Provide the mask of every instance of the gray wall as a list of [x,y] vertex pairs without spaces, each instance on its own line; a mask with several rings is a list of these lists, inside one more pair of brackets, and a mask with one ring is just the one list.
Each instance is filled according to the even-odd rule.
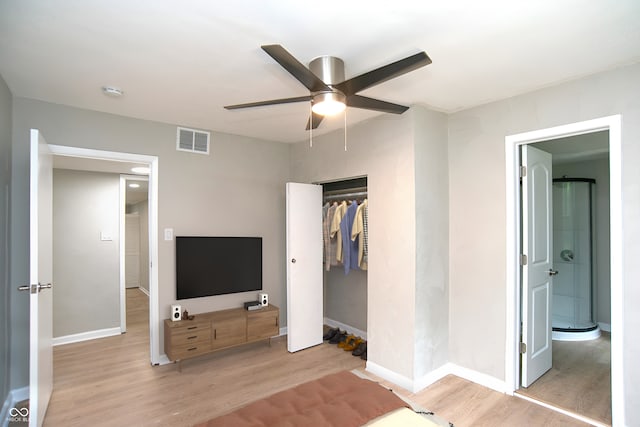
[[448,362],[449,330],[449,197],[447,133],[447,115],[413,107],[416,112],[415,131],[415,206],[416,228],[416,295],[415,299],[416,321],[416,334],[415,341],[416,353],[414,377],[419,379]]
[[596,180],[595,191],[596,206],[593,213],[595,220],[595,233],[593,241],[594,246],[595,266],[596,266],[594,280],[596,288],[596,315],[595,322],[611,324],[611,309],[610,258],[610,225],[609,202],[610,186],[608,157],[603,159],[555,164],[553,166],[553,178],[559,178],[565,175],[572,177],[592,178]]
[[330,271],[324,273],[324,316],[329,319],[333,320],[363,331],[367,331],[367,271],[363,270],[351,270],[348,275],[344,275],[344,270],[342,266],[332,267]]
[[624,307],[624,366],[626,417],[627,425],[640,425],[640,364],[636,363],[640,343],[635,337],[640,324],[640,285],[640,221],[640,144],[640,63],[457,113],[449,115],[450,252],[450,362],[499,379],[505,378],[506,258],[506,203],[505,136],[617,114],[622,114],[622,190],[624,237],[623,247]]
[[[432,179],[432,171],[422,169],[435,166],[438,173],[446,172],[446,116],[416,106],[402,116],[387,115],[350,127],[348,134],[348,151],[344,151],[344,134],[340,131],[315,138],[311,149],[307,141],[295,145],[292,150],[292,180],[300,182],[320,182],[365,175],[368,179],[369,223],[369,259],[367,275],[368,313],[367,326],[369,367],[373,364],[398,376],[400,380],[409,385],[423,373],[423,363],[430,367],[446,363],[448,302],[445,298],[447,261],[446,225],[447,205],[446,201],[447,185],[446,173],[436,179]],[[446,324],[443,329],[432,329],[434,323],[430,321],[434,312],[440,317],[438,325]],[[432,241],[418,247],[417,240],[434,237]],[[428,307],[417,305],[429,297],[433,297]],[[417,269],[417,262],[424,262],[427,267]],[[444,229],[435,231],[435,227],[445,225]]]
[[9,226],[10,222],[9,213],[9,199],[11,180],[11,151],[12,107],[12,95],[1,75],[0,77],[0,404],[3,404],[10,389],[10,330],[11,320],[9,265]]
[[[12,229],[18,237],[12,241],[12,272],[17,283],[28,278],[28,219],[24,217],[28,209],[28,137],[30,128],[39,128],[49,144],[159,156],[159,235],[162,240],[163,228],[173,228],[175,235],[263,236],[263,290],[270,294],[270,301],[281,308],[281,326],[286,324],[284,244],[285,203],[284,188],[289,176],[289,145],[213,132],[209,156],[176,151],[176,126],[84,110],[22,98],[15,98],[13,113],[13,174],[12,191],[14,196]],[[164,318],[168,318],[171,304],[175,302],[174,241],[159,240],[159,331]],[[195,313],[239,306],[249,298],[256,297],[255,292],[179,301],[189,312]],[[12,351],[24,360],[28,352],[28,335],[20,334]],[[20,368],[20,387],[28,383],[28,370],[26,365]],[[18,308],[25,316],[20,322],[28,327],[28,304]],[[159,347],[162,355],[163,336],[161,332]]]
[[[105,329],[120,327],[120,259],[119,255],[120,189],[120,177],[116,174],[54,169],[53,178],[53,266],[55,286],[53,290],[53,338]],[[101,241],[101,232],[110,233],[112,240]]]
[[29,375],[29,293],[17,291],[17,287],[29,283],[29,164],[28,149],[30,141],[30,133],[28,129],[22,132],[21,147],[16,147],[15,142],[17,133],[16,100],[14,96],[12,114],[11,182],[10,193],[10,228],[11,232],[10,241],[10,289],[9,293],[11,318],[10,347],[10,363],[11,371],[10,390],[19,389],[28,385]]

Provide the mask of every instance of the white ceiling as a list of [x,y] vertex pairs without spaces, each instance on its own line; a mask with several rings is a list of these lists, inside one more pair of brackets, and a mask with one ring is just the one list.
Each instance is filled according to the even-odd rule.
[[553,164],[570,163],[570,162],[591,160],[603,158],[608,158],[609,152],[609,131],[599,131],[590,133],[577,135],[535,143],[534,146],[552,154]]
[[[405,105],[421,104],[439,111],[452,112],[640,61],[640,0],[482,0],[393,0],[328,0],[313,3],[296,0],[240,0],[226,1],[194,0],[113,0],[109,1],[65,0],[7,0],[0,2],[0,72],[14,95],[134,117],[285,142],[305,141],[309,104],[298,103],[235,111],[224,110],[223,105],[307,95],[308,91],[260,48],[262,44],[281,44],[304,65],[316,56],[328,54],[344,59],[348,78],[423,50],[434,60],[431,65],[369,89],[361,94]],[[350,108],[346,116],[350,124],[381,114]],[[324,120],[316,134],[343,127],[343,117]],[[103,95],[100,88],[107,84],[121,88],[125,95],[117,100]]]

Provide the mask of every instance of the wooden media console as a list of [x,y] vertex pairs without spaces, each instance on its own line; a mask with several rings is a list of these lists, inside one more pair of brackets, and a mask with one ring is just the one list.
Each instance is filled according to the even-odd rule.
[[257,341],[268,339],[270,344],[271,337],[279,335],[279,307],[269,305],[260,309],[251,311],[241,308],[237,308],[205,313],[196,314],[192,320],[173,321],[167,318],[164,322],[164,350],[171,361],[179,361],[224,349]]

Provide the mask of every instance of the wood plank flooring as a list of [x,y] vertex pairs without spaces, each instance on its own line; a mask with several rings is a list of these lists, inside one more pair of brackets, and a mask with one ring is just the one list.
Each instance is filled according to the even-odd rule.
[[585,416],[608,425],[612,423],[611,406],[611,369],[610,346],[610,333],[604,332],[598,340],[575,342],[553,341],[553,365],[551,369],[528,388],[519,390],[519,393]]
[[[257,343],[183,362],[181,373],[174,364],[152,367],[149,362],[147,297],[136,289],[127,291],[127,333],[120,336],[54,347],[54,390],[44,423],[46,427],[66,426],[189,426],[212,418],[278,391],[342,370],[358,369],[364,372],[364,361],[330,344],[324,344],[292,354],[286,351],[286,336],[274,339],[270,348],[267,343]],[[459,426],[578,426],[585,425],[570,418],[520,399],[505,395],[449,375],[416,395],[389,384],[395,391]]]

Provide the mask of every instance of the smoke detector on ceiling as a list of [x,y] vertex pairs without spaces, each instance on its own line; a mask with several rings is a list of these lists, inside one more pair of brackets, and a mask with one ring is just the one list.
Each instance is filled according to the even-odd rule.
[[102,89],[103,93],[108,96],[113,97],[120,97],[123,95],[123,91],[120,89],[116,87],[110,86],[103,86]]

